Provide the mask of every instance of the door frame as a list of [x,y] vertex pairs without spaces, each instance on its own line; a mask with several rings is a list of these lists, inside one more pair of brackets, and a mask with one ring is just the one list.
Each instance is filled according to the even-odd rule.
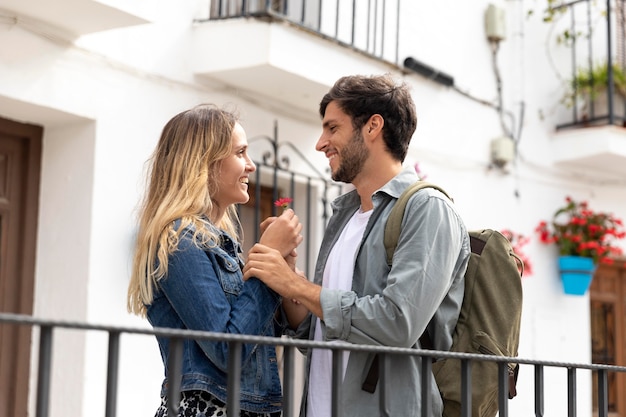
[[[600,264],[595,272],[589,292],[590,310],[591,317],[590,324],[592,351],[593,356],[594,346],[598,345],[607,347],[614,358],[609,365],[626,366],[626,259],[620,259],[611,264]],[[609,412],[609,416],[626,417],[626,376],[622,373],[615,373],[614,378],[609,378],[609,392],[613,392],[616,410]],[[596,315],[604,316],[603,322],[612,328],[603,330],[594,327]],[[605,336],[603,340],[596,340],[608,331],[612,334]],[[609,308],[612,314],[603,313],[602,308]],[[596,359],[592,356],[592,362],[609,362]],[[597,387],[594,374],[594,395]],[[597,415],[597,410],[594,405],[594,415]]]

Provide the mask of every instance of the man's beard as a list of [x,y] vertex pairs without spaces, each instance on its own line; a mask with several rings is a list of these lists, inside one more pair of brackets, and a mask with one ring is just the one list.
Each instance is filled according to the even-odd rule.
[[366,160],[369,155],[369,150],[365,147],[363,135],[360,130],[356,130],[350,140],[340,153],[341,163],[337,169],[332,175],[333,180],[346,183],[351,183],[356,176],[360,173]]

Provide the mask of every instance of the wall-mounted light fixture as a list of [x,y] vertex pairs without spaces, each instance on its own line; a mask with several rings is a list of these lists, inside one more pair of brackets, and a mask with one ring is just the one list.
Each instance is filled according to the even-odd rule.
[[453,77],[429,66],[411,57],[407,57],[404,61],[404,66],[409,69],[423,76],[443,85],[448,86],[453,86],[454,82]]

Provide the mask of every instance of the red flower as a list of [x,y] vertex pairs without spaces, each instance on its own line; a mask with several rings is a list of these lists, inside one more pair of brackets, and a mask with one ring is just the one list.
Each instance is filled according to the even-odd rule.
[[277,207],[283,207],[281,208],[286,209],[288,208],[290,203],[292,203],[293,199],[288,197],[282,197],[284,198],[280,198],[274,202],[274,205]]
[[614,245],[614,241],[626,237],[626,233],[623,229],[623,223],[621,219],[616,218],[611,214],[596,212],[590,209],[587,202],[577,202],[570,197],[565,197],[566,205],[555,212],[551,225],[542,220],[535,230],[539,235],[541,242],[547,244],[556,243],[559,247],[560,255],[568,255],[590,257],[597,263],[612,263],[613,259],[609,256],[615,257],[622,254],[621,248]]

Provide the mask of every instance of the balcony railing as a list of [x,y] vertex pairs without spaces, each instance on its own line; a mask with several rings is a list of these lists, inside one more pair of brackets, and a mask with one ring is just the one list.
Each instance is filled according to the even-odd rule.
[[371,0],[365,1],[343,0],[211,0],[209,20],[229,19],[247,17],[262,19],[284,21],[361,53],[401,66],[398,53],[401,8],[401,0]]
[[564,98],[564,103],[571,108],[571,121],[558,125],[558,129],[576,127],[610,125],[626,126],[626,49],[624,38],[626,33],[626,0],[608,0],[604,1],[586,0],[573,0],[562,4],[545,12],[553,26],[551,33],[555,36],[548,41],[559,44],[554,48],[569,48],[570,60],[569,68],[564,69],[567,93]]
[[[597,417],[608,417],[608,379],[610,374],[626,372],[626,367],[531,360],[508,357],[362,345],[307,341],[282,338],[260,337],[185,330],[158,328],[153,329],[98,325],[75,322],[39,319],[24,315],[0,313],[0,323],[39,328],[38,368],[36,386],[36,417],[48,417],[51,380],[53,335],[60,329],[69,329],[104,332],[108,334],[108,345],[105,417],[116,417],[121,335],[126,334],[166,337],[170,339],[169,376],[168,397],[174,400],[169,403],[178,405],[181,371],[183,339],[200,339],[229,342],[229,347],[234,354],[229,355],[227,407],[234,416],[239,414],[239,386],[241,367],[241,355],[237,354],[245,343],[270,344],[284,347],[283,364],[283,417],[291,417],[295,398],[294,385],[294,360],[297,348],[329,349],[333,351],[333,360],[340,361],[342,350],[376,352],[380,354],[413,355],[430,358],[455,358],[462,361],[460,380],[463,398],[471,400],[472,380],[469,370],[473,361],[489,361],[498,363],[498,389],[499,417],[508,417],[508,363],[520,363],[523,372],[530,367],[534,367],[534,394],[535,416],[544,416],[544,368],[561,368],[567,373],[567,404],[568,416],[575,417],[577,398],[577,370],[590,370],[597,376]],[[333,373],[332,408],[334,417],[340,417],[337,406],[341,393],[341,373]],[[422,384],[422,417],[428,417],[430,384]],[[431,375],[432,360],[423,360],[422,374]],[[471,404],[463,403],[461,416],[470,417]],[[383,399],[380,404],[385,404],[384,397],[386,390],[378,390]],[[380,372],[380,384],[385,384],[384,378],[385,372]],[[170,415],[177,415],[177,410],[169,409]],[[385,361],[381,359],[380,364],[384,366]]]

